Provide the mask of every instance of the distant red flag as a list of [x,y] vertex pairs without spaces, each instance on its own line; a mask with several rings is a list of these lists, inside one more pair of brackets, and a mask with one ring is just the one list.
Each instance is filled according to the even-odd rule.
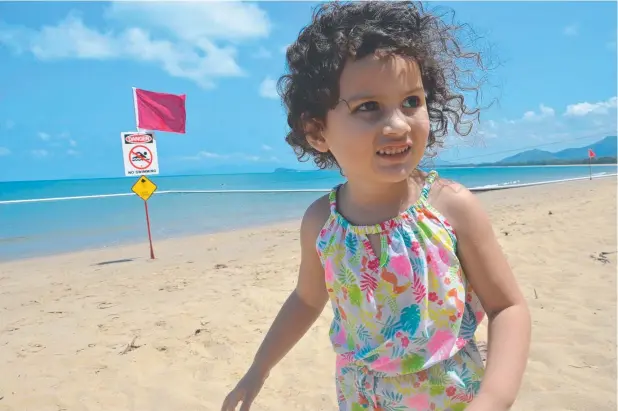
[[595,152],[591,149],[588,149],[588,157],[591,158],[595,158],[596,156]]
[[163,131],[185,134],[186,118],[186,110],[185,106],[186,96],[185,94],[178,95],[174,94],[155,92],[134,88],[134,94],[137,128],[141,129]]

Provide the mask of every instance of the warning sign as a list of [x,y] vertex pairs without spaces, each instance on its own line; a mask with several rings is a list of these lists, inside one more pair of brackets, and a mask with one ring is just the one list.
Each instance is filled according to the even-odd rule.
[[145,176],[141,176],[132,187],[132,191],[145,201],[147,201],[157,189],[157,185]]
[[153,175],[159,174],[158,160],[155,135],[151,132],[122,132],[121,135],[124,167],[125,169],[125,176],[136,176],[148,174]]

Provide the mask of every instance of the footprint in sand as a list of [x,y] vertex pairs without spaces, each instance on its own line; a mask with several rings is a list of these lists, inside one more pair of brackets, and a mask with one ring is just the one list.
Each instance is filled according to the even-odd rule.
[[47,348],[43,345],[38,343],[30,343],[25,347],[21,348],[21,352],[22,356],[26,356],[23,354],[30,353],[37,353]]
[[97,307],[99,309],[107,309],[112,307],[116,305],[115,304],[108,302],[105,301],[97,303]]

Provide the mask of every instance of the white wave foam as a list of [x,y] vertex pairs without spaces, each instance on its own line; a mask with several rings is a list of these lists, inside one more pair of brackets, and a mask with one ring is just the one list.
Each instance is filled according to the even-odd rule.
[[[520,184],[502,185],[492,185],[478,187],[474,187],[470,188],[470,191],[490,191],[495,190],[516,188],[532,186],[551,184],[565,182],[583,180],[587,180],[591,177],[577,177],[575,178],[561,179],[555,180],[543,181],[527,183]],[[598,173],[602,175],[592,175],[592,178],[601,178],[613,176],[618,176],[618,173]]]
[[500,183],[494,184],[490,184],[481,186],[473,187],[476,189],[492,189],[509,186],[516,185],[520,183],[522,181],[518,180],[512,180],[514,181]]

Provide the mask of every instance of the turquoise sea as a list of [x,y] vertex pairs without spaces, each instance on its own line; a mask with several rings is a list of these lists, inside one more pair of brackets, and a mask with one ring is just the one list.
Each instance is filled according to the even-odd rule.
[[[12,182],[0,182],[0,260],[9,260],[93,248],[147,241],[147,235],[143,202],[136,195],[74,200],[25,203],[2,203],[3,201],[123,193],[129,193],[135,178],[115,178],[108,179]],[[178,236],[227,230],[300,218],[305,208],[322,193],[317,192],[289,193],[158,194],[149,199],[149,204],[153,241]],[[337,172],[309,171],[283,173],[150,177],[158,186],[159,191],[214,190],[246,190],[328,189],[344,180]],[[572,166],[546,167],[437,168],[441,175],[470,187],[482,187],[584,177],[589,173],[588,167]],[[595,166],[592,172],[597,175],[616,173],[616,166]]]

